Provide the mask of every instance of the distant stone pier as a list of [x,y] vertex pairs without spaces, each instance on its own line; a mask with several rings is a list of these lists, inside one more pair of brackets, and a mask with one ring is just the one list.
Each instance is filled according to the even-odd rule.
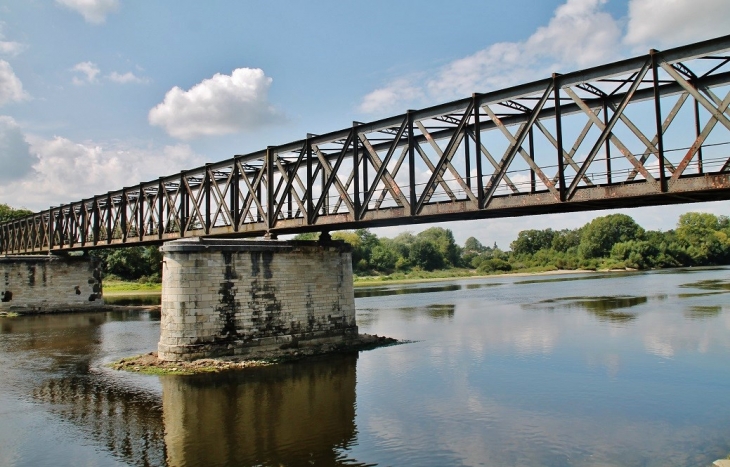
[[269,349],[342,341],[357,334],[355,314],[351,248],[343,242],[278,241],[268,240],[229,240],[192,238],[168,242],[164,246],[161,333],[158,348],[158,358],[169,362],[210,357],[248,355]]
[[91,310],[103,307],[101,272],[96,261],[88,256],[70,257],[30,255],[22,256],[0,256],[0,313],[47,313]]

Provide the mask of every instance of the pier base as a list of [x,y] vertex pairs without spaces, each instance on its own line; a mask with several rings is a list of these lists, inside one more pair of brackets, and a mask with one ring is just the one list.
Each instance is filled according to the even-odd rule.
[[92,310],[103,307],[101,272],[96,261],[87,256],[71,257],[18,255],[20,256],[0,256],[0,313],[45,313]]
[[351,248],[343,242],[327,242],[252,240],[226,240],[193,238],[167,242],[164,247],[161,331],[157,358],[167,361],[193,360],[200,358],[252,355],[271,349],[341,341],[357,334],[355,314]]

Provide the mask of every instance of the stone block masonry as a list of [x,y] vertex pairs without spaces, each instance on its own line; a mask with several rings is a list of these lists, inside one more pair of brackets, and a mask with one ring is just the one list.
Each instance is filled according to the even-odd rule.
[[250,355],[269,349],[340,341],[357,335],[355,313],[351,249],[343,242],[327,242],[252,240],[192,239],[173,240],[164,245],[161,332],[157,355],[161,360],[176,361],[213,357]]
[[46,313],[93,310],[103,307],[101,271],[96,260],[86,256],[79,257],[29,256],[0,256],[0,312],[29,313]]

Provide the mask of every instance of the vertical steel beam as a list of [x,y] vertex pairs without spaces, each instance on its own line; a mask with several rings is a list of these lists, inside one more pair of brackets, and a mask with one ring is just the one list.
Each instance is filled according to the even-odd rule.
[[472,189],[471,174],[471,160],[470,147],[467,128],[468,124],[464,129],[464,145],[465,167],[465,172],[466,184],[467,188]]
[[[323,168],[321,171],[321,196],[320,200],[317,204],[322,206],[321,211],[318,215],[327,215],[329,212],[329,199],[327,187],[326,176],[326,172]],[[330,176],[334,177],[335,175],[334,173]]]
[[157,209],[158,211],[158,223],[157,227],[158,233],[158,239],[162,239],[165,229],[164,205],[165,189],[161,176],[158,181],[158,193],[157,191],[158,203]]
[[229,190],[230,202],[230,207],[232,216],[233,228],[234,232],[238,232],[241,217],[240,214],[239,198],[240,194],[239,179],[240,175],[238,159],[234,158],[233,163],[233,172],[231,175],[231,182]]
[[120,203],[120,207],[121,211],[120,213],[122,236],[122,242],[126,244],[127,238],[127,193],[126,188],[122,188],[122,194]]
[[113,207],[112,203],[111,192],[108,192],[106,200],[107,222],[107,244],[111,244],[113,235],[112,215]]
[[658,61],[657,57],[659,53],[656,49],[651,49],[650,51],[653,80],[655,118],[655,122],[657,133],[657,155],[659,162],[659,170],[660,188],[662,192],[667,192],[667,182],[665,172],[663,133],[661,107],[660,103],[661,99],[659,87],[658,70]]
[[479,94],[473,93],[472,97],[473,103],[472,103],[474,114],[474,136],[476,157],[477,179],[477,188],[478,192],[477,205],[477,209],[484,209],[484,194],[482,166],[481,136],[480,115],[481,102],[480,104]]
[[[699,109],[699,104],[697,99],[693,99],[694,107],[695,127],[697,140],[699,140],[701,133],[701,123]],[[697,165],[699,174],[703,174],[704,172],[703,164],[702,145],[699,145],[697,152]]]
[[79,217],[80,221],[81,228],[79,236],[80,246],[85,246],[87,235],[87,228],[86,230],[87,222],[86,200],[81,200],[80,205]]
[[274,187],[274,171],[273,173],[275,150],[273,146],[268,146],[266,150],[265,160],[266,166],[267,190],[267,203],[266,201],[267,210],[266,214],[267,218],[267,230],[273,229],[276,220],[274,217],[275,212]]
[[204,190],[204,229],[206,234],[210,234],[211,222],[211,192],[212,188],[211,183],[210,164],[205,164],[205,172],[202,189]]
[[359,220],[360,218],[361,205],[360,192],[360,170],[359,165],[360,165],[359,142],[359,136],[357,128],[358,126],[356,122],[353,122],[352,132],[353,146],[353,167],[354,197],[353,201],[354,205],[354,211],[353,215],[354,219]]
[[179,196],[180,200],[179,215],[179,221],[180,225],[179,228],[180,238],[184,237],[187,229],[188,215],[188,200],[189,198],[186,185],[185,172],[181,170],[180,181],[178,188]]
[[[370,156],[368,150],[363,150],[362,160],[363,166],[363,190],[366,194],[369,190],[369,181],[368,160]],[[361,209],[360,218],[363,217],[368,208],[368,204],[367,203],[363,205],[362,204]]]
[[92,229],[93,239],[93,245],[98,245],[99,241],[100,233],[100,214],[101,216],[99,205],[99,200],[96,195],[93,199],[93,225]]
[[410,216],[415,216],[417,212],[416,181],[415,176],[415,148],[414,127],[413,110],[407,110],[408,140],[408,161],[409,169],[408,173],[409,177],[409,192]]
[[553,81],[554,101],[556,125],[556,141],[558,160],[559,184],[560,201],[563,202],[566,200],[565,173],[564,166],[564,153],[562,131],[562,118],[560,96],[560,83],[559,74],[553,73],[552,77]]
[[51,207],[48,212],[48,246],[49,254],[53,247],[54,239],[54,220],[53,207]]
[[144,205],[146,202],[146,196],[144,191],[144,187],[141,182],[139,186],[138,207],[138,226],[139,242],[143,241],[145,232],[144,209]]
[[314,182],[313,177],[312,156],[312,147],[310,139],[308,135],[305,141],[306,148],[307,170],[307,187],[306,198],[307,214],[306,212],[307,225],[311,225],[314,218],[313,209],[314,211],[313,194],[313,186]]
[[[529,154],[530,160],[534,162],[535,158],[534,149],[534,134],[533,127],[530,127],[528,137]],[[534,169],[531,169],[530,172],[531,177],[530,188],[530,193],[535,193],[536,189],[536,174]]]
[[[606,168],[607,174],[607,183],[610,185],[612,182],[611,156],[610,146],[611,133],[606,140],[605,145]],[[608,98],[604,97],[603,102],[603,111],[604,125],[607,125],[609,120],[608,113],[608,105],[606,98]]]

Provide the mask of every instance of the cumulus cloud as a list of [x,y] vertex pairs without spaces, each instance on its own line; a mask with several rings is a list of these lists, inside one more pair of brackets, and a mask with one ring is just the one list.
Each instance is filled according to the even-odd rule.
[[4,41],[0,40],[0,54],[12,56],[16,56],[22,52],[26,49],[25,45],[18,42],[12,41]]
[[26,45],[15,41],[8,41],[4,40],[6,36],[1,32],[5,25],[5,23],[0,21],[0,54],[13,57],[18,55],[24,51],[27,47]]
[[37,210],[75,201],[112,190],[150,180],[177,170],[192,168],[204,164],[204,159],[185,144],[157,147],[138,147],[120,143],[75,142],[60,136],[49,139],[28,135],[29,151],[33,160],[33,169],[23,177],[0,184],[0,203]]
[[57,3],[70,9],[75,11],[83,16],[86,22],[96,24],[101,24],[105,22],[107,15],[118,10],[119,4],[118,0],[56,0]]
[[117,72],[113,72],[106,76],[110,80],[116,83],[123,84],[133,83],[134,84],[141,84],[149,81],[145,78],[139,77],[134,74],[135,73],[129,72],[122,74]]
[[72,71],[80,73],[80,76],[74,76],[72,80],[73,84],[78,85],[93,83],[97,81],[97,75],[101,72],[98,66],[92,62],[88,61],[76,64],[72,69]]
[[176,86],[166,93],[164,101],[149,111],[148,119],[150,124],[164,128],[167,133],[176,138],[189,139],[203,136],[228,134],[258,128],[282,118],[281,114],[268,102],[268,91],[272,81],[261,69],[239,68],[233,71],[231,75],[215,74],[212,78],[206,79],[186,91]]
[[468,96],[474,92],[484,92],[550,75],[554,71],[561,71],[567,68],[584,67],[607,61],[618,57],[617,47],[620,43],[621,30],[616,20],[601,9],[607,0],[569,0],[564,4],[558,7],[547,25],[539,28],[525,41],[496,43],[469,56],[453,61],[425,78],[400,78],[366,95],[360,106],[360,111],[372,113],[404,108],[405,104],[420,98],[423,104]]
[[18,101],[25,99],[27,95],[23,89],[22,83],[15,74],[9,63],[3,60],[0,60],[0,105],[3,105],[9,102]]
[[7,182],[19,179],[33,172],[33,164],[38,162],[37,157],[31,153],[30,146],[25,137],[20,126],[16,123],[14,119],[8,116],[0,116],[0,168],[0,182]]
[[625,43],[643,52],[650,47],[669,47],[711,38],[727,33],[730,29],[730,3],[726,0],[631,0],[629,4],[629,17]]

